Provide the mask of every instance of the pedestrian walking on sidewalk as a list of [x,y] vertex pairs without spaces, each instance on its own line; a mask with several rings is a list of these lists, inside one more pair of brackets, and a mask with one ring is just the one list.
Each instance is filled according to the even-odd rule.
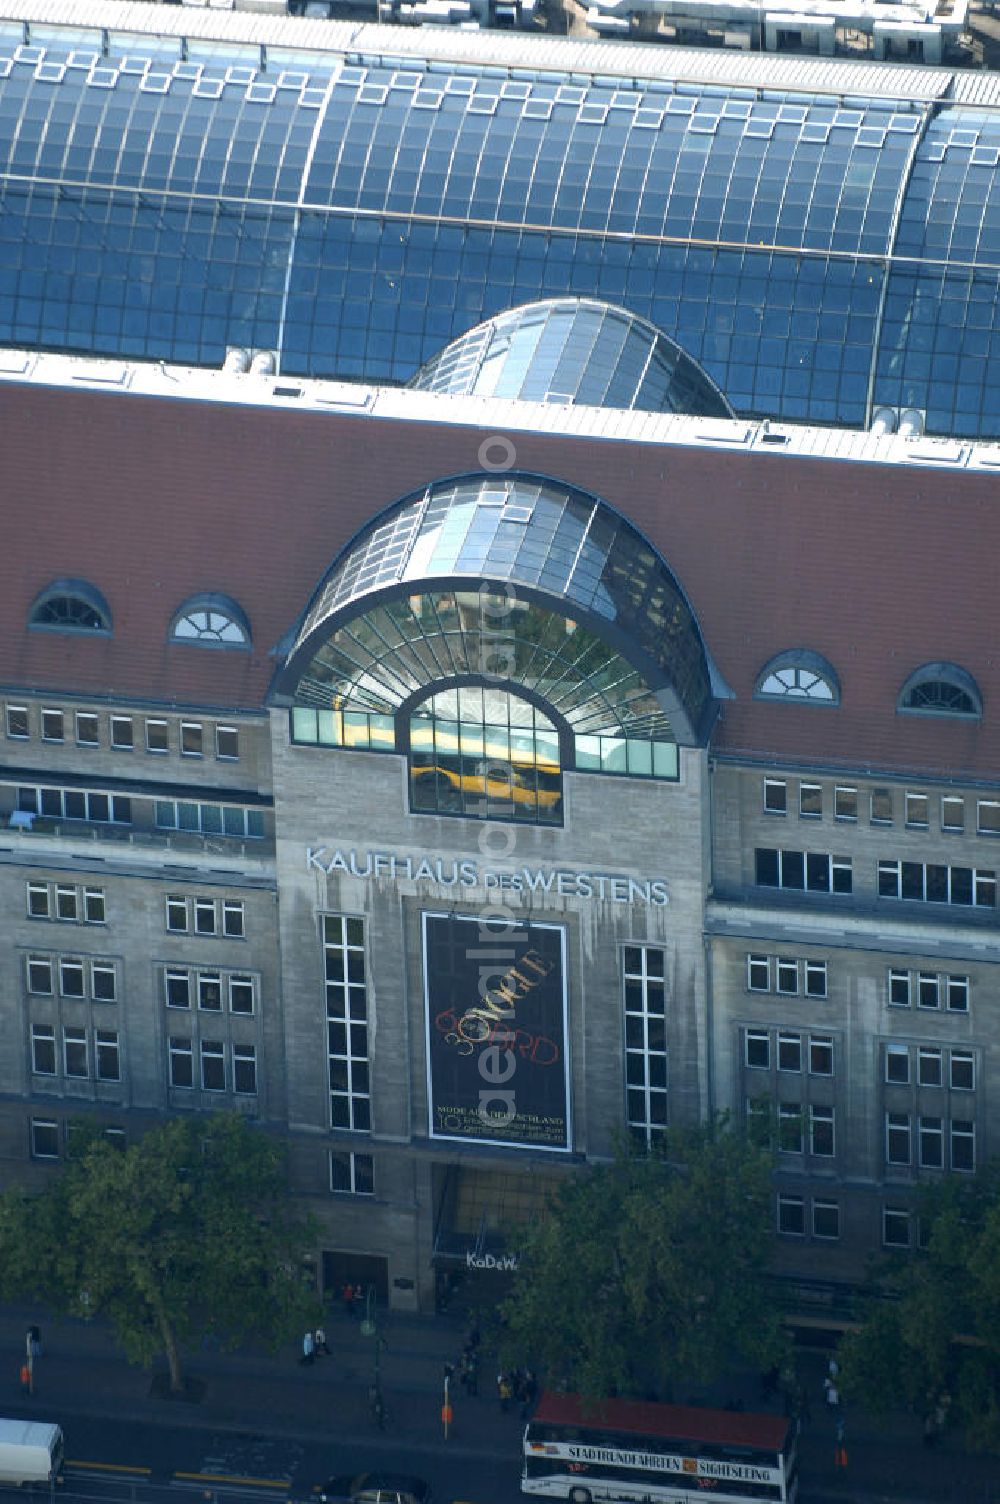
[[22,1392],[25,1395],[31,1395],[33,1392],[32,1373],[30,1365],[26,1360],[20,1364],[19,1375]]
[[302,1357],[300,1361],[305,1365],[309,1365],[313,1364],[315,1355],[315,1342],[312,1330],[305,1332],[302,1342]]
[[846,1447],[846,1439],[845,1424],[843,1418],[839,1418],[836,1425],[835,1442],[835,1468],[839,1470],[846,1469],[848,1465],[848,1455]]
[[322,1326],[317,1326],[314,1335],[314,1350],[316,1355],[330,1355],[330,1350],[326,1338],[325,1331]]
[[28,1328],[26,1339],[27,1356],[33,1360],[39,1358],[42,1354],[42,1348],[40,1328],[34,1324]]
[[828,1375],[824,1380],[824,1391],[827,1403],[831,1408],[835,1408],[839,1407],[840,1400],[839,1391],[833,1377]]
[[506,1372],[502,1371],[497,1374],[497,1389],[501,1412],[505,1413],[508,1411],[513,1392],[511,1381]]

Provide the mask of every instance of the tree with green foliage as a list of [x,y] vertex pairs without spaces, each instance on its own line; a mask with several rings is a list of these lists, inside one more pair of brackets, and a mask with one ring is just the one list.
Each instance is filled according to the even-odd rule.
[[546,1217],[529,1233],[512,1292],[501,1308],[503,1360],[522,1361],[529,1355],[555,1385],[591,1396],[671,1394],[677,1386],[707,1384],[726,1374],[738,1360],[766,1369],[781,1361],[786,1351],[779,1313],[764,1276],[773,1249],[771,1156],[719,1119],[704,1129],[686,1133],[671,1131],[653,1154],[621,1153],[615,1162],[571,1179],[556,1195]]
[[841,1374],[845,1395],[878,1416],[895,1404],[905,1403],[925,1418],[930,1436],[945,1418],[960,1425],[970,1446],[1000,1451],[1000,1164],[995,1163],[969,1180],[952,1177],[924,1192],[920,1208],[923,1248],[914,1256],[895,1256],[876,1271],[875,1284],[879,1297],[861,1328],[846,1335],[841,1345]]
[[124,1148],[86,1124],[75,1125],[67,1164],[38,1195],[14,1190],[0,1197],[0,1293],[5,1298],[32,1297],[57,1310],[79,1316],[107,1318],[128,1360],[150,1367],[158,1353],[166,1356],[172,1393],[185,1390],[180,1348],[194,1337],[209,1333],[227,1347],[251,1337],[276,1345],[317,1316],[316,1292],[303,1277],[304,1260],[317,1239],[311,1222],[294,1214],[287,1194],[282,1151],[273,1141],[235,1113],[172,1119]]

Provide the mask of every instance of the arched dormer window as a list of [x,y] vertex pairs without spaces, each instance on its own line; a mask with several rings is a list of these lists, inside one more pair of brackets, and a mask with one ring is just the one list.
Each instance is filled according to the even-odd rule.
[[248,620],[239,606],[227,596],[216,594],[203,594],[191,598],[184,603],[175,616],[171,624],[169,635],[171,641],[207,647],[241,648],[250,646],[251,637]]
[[900,712],[933,716],[979,719],[982,715],[982,697],[976,682],[968,672],[954,664],[942,662],[924,664],[912,673],[901,689],[897,705]]
[[838,705],[840,701],[840,687],[836,673],[828,661],[816,652],[806,649],[787,650],[771,659],[760,673],[754,693],[754,698],[763,699],[806,701],[815,704]]
[[105,599],[97,589],[85,581],[74,579],[57,579],[40,592],[33,603],[29,613],[29,627],[58,632],[110,634],[112,628],[111,612]]

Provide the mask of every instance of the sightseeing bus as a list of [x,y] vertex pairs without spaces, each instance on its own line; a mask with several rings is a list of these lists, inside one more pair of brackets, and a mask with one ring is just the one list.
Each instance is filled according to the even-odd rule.
[[634,1501],[638,1504],[687,1504],[707,1494],[715,1504],[736,1504],[748,1500],[770,1500],[777,1504],[794,1504],[797,1492],[796,1427],[783,1416],[619,1400],[588,1401],[578,1396],[544,1393],[524,1433],[522,1492],[589,1504],[593,1501]]

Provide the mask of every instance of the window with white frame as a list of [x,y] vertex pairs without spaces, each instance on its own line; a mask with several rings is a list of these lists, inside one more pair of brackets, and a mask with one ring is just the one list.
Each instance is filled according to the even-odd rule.
[[58,1159],[60,1151],[58,1122],[33,1116],[29,1121],[30,1152],[33,1159]]
[[55,1028],[49,1024],[36,1023],[32,1025],[31,1035],[32,1073],[38,1075],[53,1076],[57,1075]]
[[260,808],[247,808],[235,805],[224,805],[172,800],[156,800],[154,804],[154,824],[161,829],[175,829],[189,832],[228,836],[246,839],[261,839],[265,836],[264,813]]
[[885,1149],[887,1164],[895,1166],[909,1166],[912,1158],[911,1131],[911,1122],[909,1113],[889,1112],[886,1116],[886,1142]]
[[943,1052],[941,1047],[919,1046],[917,1050],[917,1081],[919,1086],[941,1087],[944,1083],[944,1075]]
[[870,790],[870,823],[874,825],[889,825],[893,823],[894,815],[894,805],[893,792],[890,788],[880,787]]
[[162,755],[169,753],[170,748],[169,735],[169,722],[164,719],[146,718],[145,723],[145,743],[146,751],[152,754]]
[[257,1095],[257,1075],[256,1046],[251,1043],[233,1043],[232,1048],[233,1089],[236,1094],[245,1095]]
[[223,936],[229,938],[245,938],[245,900],[217,898],[207,895],[185,895],[169,894],[165,898],[167,931],[178,933],[191,933],[201,936]]
[[1000,835],[1000,800],[986,799],[978,799],[977,804],[977,832],[981,835]]
[[823,853],[757,848],[755,852],[755,883],[760,886],[824,893],[849,894],[853,889],[852,865],[849,857]]
[[665,952],[660,947],[630,946],[623,947],[623,1001],[625,1034],[626,1118],[630,1132],[648,1144],[664,1132],[667,1124],[667,1058],[665,1006]]
[[777,1199],[777,1230],[780,1235],[802,1237],[805,1233],[805,1210],[803,1197],[779,1192]]
[[201,1086],[204,1091],[222,1092],[226,1090],[225,1050],[223,1041],[201,1039],[200,1044],[201,1076]]
[[58,983],[58,992],[63,998],[103,1002],[115,1002],[118,994],[116,961],[72,955],[46,954],[33,953],[26,958],[26,977],[29,994],[52,997]]
[[850,822],[856,822],[858,818],[858,791],[856,786],[836,786],[834,792],[834,811],[835,819]]
[[169,1042],[169,1082],[172,1088],[192,1089],[194,1084],[193,1069],[193,1043],[190,1037],[171,1036]]
[[132,717],[123,715],[111,715],[110,720],[110,741],[112,749],[134,751],[134,726]]
[[799,815],[803,818],[821,818],[823,813],[822,798],[822,786],[816,783],[800,782],[799,787]]
[[947,795],[941,797],[941,830],[954,833],[965,831],[965,802],[962,796]]
[[331,1127],[367,1133],[371,1127],[367,971],[363,919],[344,915],[324,915],[323,934]]
[[770,1036],[767,1030],[746,1029],[745,1034],[745,1063],[748,1068],[770,1070]]
[[971,1051],[957,1050],[952,1049],[949,1056],[949,1084],[952,1090],[970,1091],[975,1089],[975,1057]]
[[63,1064],[64,1074],[69,1078],[88,1078],[90,1074],[87,1032],[85,1028],[74,1026],[65,1026],[63,1030]]
[[908,1085],[910,1081],[910,1053],[908,1045],[888,1044],[885,1048],[885,1081],[889,1084]]
[[75,715],[75,738],[77,746],[86,747],[96,747],[100,745],[100,724],[98,715],[94,713],[78,711]]
[[970,980],[967,975],[925,971],[913,972],[901,969],[890,969],[888,973],[887,1000],[891,1007],[911,1007],[915,999],[919,1007],[928,1010],[944,1010],[955,1013],[968,1013],[970,1001]]
[[42,740],[48,742],[61,743],[65,740],[64,715],[61,709],[43,707],[41,711],[41,722]]
[[765,813],[783,815],[787,813],[787,783],[783,780],[765,777],[763,781],[763,797]]
[[799,964],[796,959],[778,956],[775,960],[777,991],[782,994],[789,995],[797,995],[799,990]]
[[215,755],[218,760],[238,761],[240,756],[239,730],[236,726],[218,724],[215,728]]
[[905,825],[910,828],[925,829],[929,826],[929,799],[926,793],[906,791],[905,796]]
[[808,960],[785,956],[775,956],[759,953],[747,953],[747,991],[764,992],[774,990],[785,995],[796,995],[800,993],[813,998],[825,998],[827,994],[828,973],[826,960]]
[[105,892],[103,888],[39,881],[29,881],[26,886],[27,913],[30,918],[52,920],[69,923],[102,924],[106,922]]
[[253,975],[225,970],[175,966],[165,966],[162,973],[165,1001],[168,1008],[190,1010],[194,1008],[201,1012],[222,1013],[227,1007],[230,1013],[248,1016],[256,1011],[257,978]]
[[25,740],[30,738],[30,728],[29,711],[27,705],[20,705],[6,704],[5,709],[5,732],[8,739],[17,740]]
[[777,1042],[777,1054],[778,1070],[782,1072],[800,1073],[802,1069],[802,1041],[801,1034],[779,1031]]
[[833,1107],[810,1103],[809,1112],[810,1144],[810,1154],[820,1157],[833,1157],[835,1153],[835,1111]]
[[204,753],[204,729],[201,722],[181,721],[180,726],[180,748],[182,756],[193,757],[202,757]]
[[840,1205],[835,1201],[815,1198],[812,1203],[812,1233],[815,1238],[834,1242],[840,1238]]
[[944,1134],[943,1121],[940,1116],[920,1115],[918,1129],[919,1163],[922,1168],[944,1168]]
[[811,1075],[822,1076],[832,1076],[834,1072],[834,1044],[832,1036],[820,1035],[809,1035],[809,1071]]
[[114,1030],[98,1029],[94,1033],[96,1076],[99,1081],[116,1082],[121,1079],[120,1049],[118,1032]]
[[68,821],[77,820],[103,824],[109,823],[130,824],[132,820],[132,806],[130,796],[112,795],[102,791],[46,786],[19,786],[17,788],[17,810],[34,815]]
[[909,971],[897,969],[890,969],[888,975],[888,991],[887,996],[889,1005],[896,1007],[910,1007],[912,998],[911,975]]
[[880,898],[977,907],[996,907],[997,898],[996,870],[886,859],[880,859],[877,864],[877,891]]
[[799,1154],[803,1153],[803,1108],[800,1102],[779,1102],[777,1114],[778,1148],[780,1152]]
[[951,1168],[956,1171],[974,1173],[976,1166],[975,1135],[974,1121],[953,1119],[950,1125]]
[[747,990],[752,991],[769,992],[771,987],[770,972],[770,959],[767,955],[755,954],[751,953],[746,956],[747,972]]
[[905,1208],[886,1206],[883,1208],[882,1229],[883,1246],[896,1249],[909,1248],[911,1244],[911,1212]]
[[374,1196],[373,1156],[352,1151],[329,1150],[329,1162],[330,1190],[335,1193],[365,1196]]

